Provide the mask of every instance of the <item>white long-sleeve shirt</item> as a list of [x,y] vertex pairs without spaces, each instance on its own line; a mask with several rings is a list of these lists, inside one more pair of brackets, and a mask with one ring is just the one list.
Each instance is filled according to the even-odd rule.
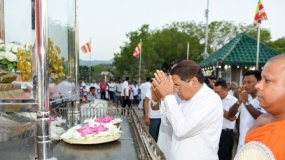
[[167,160],[171,159],[170,158],[171,150],[171,142],[173,130],[171,125],[166,116],[165,109],[166,111],[164,103],[160,103],[161,121],[159,132],[159,134],[157,144],[161,150],[163,152],[166,159]]
[[223,108],[222,103],[220,97],[204,84],[202,88],[197,92],[191,100],[187,101],[181,101],[178,106],[176,99],[174,95],[169,95],[165,97],[163,102],[166,107],[166,115],[172,127],[173,131],[171,145],[171,149],[170,160],[187,160],[191,159],[196,160],[217,160],[218,158],[217,152],[218,152],[219,141],[222,128],[223,118]]
[[[238,147],[238,151],[243,147],[245,138],[248,131],[253,125],[255,121],[255,119],[249,112],[243,103],[242,103],[239,108],[240,112],[240,131]],[[248,100],[253,107],[263,113],[267,112],[261,107],[260,108],[259,102],[256,96],[254,99],[253,99],[251,95],[248,95]]]

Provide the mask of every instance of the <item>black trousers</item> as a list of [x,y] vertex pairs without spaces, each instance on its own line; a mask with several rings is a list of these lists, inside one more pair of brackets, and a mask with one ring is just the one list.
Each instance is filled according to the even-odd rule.
[[127,98],[123,98],[125,97],[123,96],[120,97],[123,99],[122,109],[123,108],[127,107],[125,106],[128,105],[128,107],[131,107],[131,103],[130,102],[129,96],[124,96]]
[[101,99],[106,100],[106,92],[101,92]]
[[114,96],[115,92],[113,91],[109,91],[110,96],[110,100],[114,102]]
[[[126,108],[126,105],[128,105],[128,109],[131,107],[131,105],[130,101],[129,96],[125,96],[127,98],[124,98],[124,96],[122,96],[121,97],[123,100],[122,108]],[[124,113],[122,110],[122,115]],[[129,114],[129,110],[128,110],[128,114]]]
[[121,107],[123,105],[123,101],[122,96],[117,95],[116,97],[117,109],[120,102]]
[[232,151],[234,143],[234,135],[233,130],[222,130],[222,131],[219,144],[219,148],[218,152],[219,160],[231,160],[232,158]]
[[157,142],[159,134],[160,125],[161,123],[161,119],[159,118],[150,118],[149,134],[153,137],[153,139]]

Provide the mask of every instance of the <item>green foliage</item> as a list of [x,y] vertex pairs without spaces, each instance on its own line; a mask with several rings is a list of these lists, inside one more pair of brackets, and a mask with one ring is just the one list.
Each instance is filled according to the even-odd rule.
[[[128,33],[126,36],[130,39],[130,43],[125,42],[125,46],[121,47],[121,53],[114,54],[114,60],[113,64],[116,68],[117,74],[121,76],[128,76],[132,78],[130,79],[138,79],[139,75],[138,76],[139,70],[139,59],[134,58],[132,54],[134,50],[138,43],[140,43],[140,39],[142,39],[142,52],[143,58],[145,54],[148,54],[148,48],[149,48],[147,43],[146,44],[143,42],[147,42],[149,38],[150,38],[151,34],[149,30],[149,26],[148,25],[144,25],[136,31]],[[141,59],[143,60],[141,65],[142,71],[145,71],[146,66],[144,65],[149,65],[144,62],[145,59]]]
[[[253,26],[254,25],[242,25],[238,26],[240,27],[239,29],[240,31],[245,33],[257,39],[257,36],[258,28]],[[269,30],[270,29],[262,28],[261,27],[260,36],[260,41],[264,43],[268,43],[271,39],[271,34]]]
[[83,79],[84,81],[85,82],[89,82],[89,67],[87,66],[79,66],[79,77]]
[[[141,69],[141,78],[152,77],[156,69],[160,69],[165,71],[169,71],[171,67],[171,62],[180,59],[187,59],[187,43],[190,43],[189,52],[189,59],[199,62],[203,59],[201,55],[204,51],[204,44],[200,44],[199,41],[203,38],[205,38],[205,24],[193,22],[175,22],[171,24],[163,26],[161,29],[150,30],[149,25],[143,25],[135,31],[132,31],[125,36],[130,40],[122,45],[120,53],[114,53],[114,60],[113,64],[115,68],[116,75],[123,76],[128,76],[135,79],[139,79],[139,70],[140,58],[137,59],[132,55],[134,50],[138,43],[142,40]],[[257,35],[257,27],[253,27],[252,25],[246,25],[241,23],[237,25],[233,22],[223,21],[212,21],[208,27],[208,46],[207,50],[209,54],[213,53],[234,38],[238,33],[245,33],[255,38]],[[260,37],[261,42],[265,43],[278,50],[285,51],[283,43],[285,38],[274,41],[271,41],[271,35],[269,30],[262,27]]]
[[[91,79],[95,79],[98,83],[101,79],[105,78],[103,77],[105,76],[100,74],[104,71],[110,72],[109,73],[111,74],[106,76],[108,77],[106,78],[111,79],[115,78],[115,73],[113,65],[109,64],[98,64],[100,65],[91,66]],[[82,78],[83,78],[84,82],[89,82],[90,68],[89,66],[79,66],[79,77]]]
[[270,47],[280,51],[284,53],[285,53],[285,37],[284,37],[277,39],[278,40],[268,42],[266,45],[268,45]]
[[8,71],[12,71],[14,68],[16,71],[17,66],[17,62],[11,62],[6,59],[1,59],[0,62],[0,68]]
[[[209,42],[211,51],[215,51],[217,50],[227,43],[232,39],[238,34],[240,33],[244,33],[249,35],[255,38],[257,38],[257,29],[259,28],[252,26],[254,25],[246,25],[241,23],[237,25],[234,24],[234,22],[222,21],[213,21],[213,22],[209,24]],[[260,32],[260,41],[265,43],[269,41],[271,39],[271,35],[269,30],[264,28],[262,28]]]

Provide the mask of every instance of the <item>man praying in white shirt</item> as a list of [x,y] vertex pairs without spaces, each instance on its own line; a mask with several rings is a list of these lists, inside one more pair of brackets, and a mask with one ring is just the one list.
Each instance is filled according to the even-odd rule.
[[240,112],[240,133],[238,147],[237,151],[238,151],[243,147],[245,139],[245,137],[248,131],[253,125],[255,121],[261,114],[265,113],[265,111],[259,104],[259,102],[257,98],[257,90],[255,86],[261,79],[261,72],[257,70],[250,70],[246,72],[245,73],[243,79],[243,84],[244,85],[239,88],[239,99],[238,103],[241,105],[235,105],[230,108],[228,113],[227,116],[229,117],[233,117],[238,112]]
[[238,87],[237,83],[234,81],[232,81],[230,85],[230,87],[229,94],[233,96],[234,96],[235,89]]
[[[195,160],[199,159],[199,160],[203,159],[218,160],[218,155],[217,155],[220,136],[222,128],[223,118],[223,109],[220,97],[204,83],[204,77],[200,67],[193,61],[186,60],[179,63],[174,67],[172,69],[168,80],[163,71],[157,71],[155,74],[154,86],[153,90],[158,90],[164,99],[161,103],[164,103],[166,116],[172,127],[173,131],[171,143],[171,147],[170,160],[187,160],[191,159]],[[178,104],[173,93],[176,92],[182,101]]]

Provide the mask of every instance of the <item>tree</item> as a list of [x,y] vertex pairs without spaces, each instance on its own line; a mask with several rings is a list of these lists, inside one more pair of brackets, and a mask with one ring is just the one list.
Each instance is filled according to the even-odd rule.
[[[98,82],[105,76],[100,74],[104,71],[106,71],[110,72],[110,75],[107,75],[108,80],[109,79],[113,79],[115,77],[112,75],[116,74],[114,72],[114,66],[111,64],[98,64],[100,65],[91,66],[91,79],[95,79]],[[81,79],[82,77],[85,82],[89,82],[89,76],[90,70],[89,66],[85,66],[85,65],[83,66],[79,66],[79,76]]]
[[284,53],[285,53],[285,37],[284,37],[277,39],[278,40],[268,42],[267,45],[270,47],[280,51]]
[[[240,32],[246,33],[247,34],[257,39],[257,36],[258,28],[253,26],[254,25],[245,25],[240,24],[239,27]],[[272,38],[271,35],[271,31],[270,33],[269,29],[265,28],[261,28],[260,35],[260,40],[261,42],[266,43],[270,42],[271,38]]]
[[[232,39],[238,34],[240,33],[244,33],[249,35],[255,38],[257,38],[257,28],[251,25],[246,25],[242,23],[237,24],[236,26],[233,22],[223,21],[214,21],[209,24],[209,40],[208,42],[210,46],[210,50],[209,54],[217,50],[227,43]],[[266,28],[262,28],[260,32],[260,41],[265,43],[269,41],[270,41],[271,37],[270,31]]]
[[192,59],[197,60],[201,52],[201,47],[197,49],[198,42],[198,38],[194,36],[190,36],[178,27],[183,24],[178,23],[174,23],[173,25],[164,26],[162,30],[157,29],[150,32],[148,25],[144,25],[136,31],[128,33],[127,36],[130,40],[130,43],[125,43],[125,46],[121,47],[121,52],[116,54],[114,60],[114,66],[116,66],[116,70],[122,75],[128,75],[137,78],[139,73],[139,59],[136,59],[131,55],[140,39],[144,40],[143,41],[142,46],[141,74],[143,75],[140,77],[152,77],[155,70],[160,69],[167,71],[169,71],[171,64],[174,60],[181,59],[186,59],[187,47],[187,42],[190,42],[191,46],[193,45],[190,50],[191,50],[189,57]]
[[148,64],[149,68],[148,68],[151,73],[152,73],[157,69],[161,69],[165,71],[169,71],[171,67],[171,63],[175,60],[180,59],[186,59],[187,57],[187,42],[189,42],[191,47],[190,48],[189,59],[198,60],[201,52],[203,48],[199,47],[198,38],[194,36],[190,36],[182,30],[179,27],[180,24],[173,24],[175,25],[166,26],[161,30],[156,30],[153,34],[150,39],[150,43],[151,49],[150,47],[148,54],[150,55],[145,55],[146,57],[146,63]]
[[[141,38],[142,40],[143,44],[143,49],[142,53],[143,55],[146,50],[148,44],[144,44],[144,42],[147,42],[150,35],[151,35],[149,29],[149,25],[144,25],[136,31],[131,32],[125,35],[129,38],[130,42],[124,42],[124,46],[121,47],[121,52],[119,53],[115,53],[114,56],[114,61],[113,63],[119,75],[124,76],[128,76],[132,78],[138,78],[139,72],[139,59],[134,58],[132,54],[135,48],[140,41]],[[143,64],[141,68],[144,68]]]
[[83,79],[85,81],[83,82],[88,82],[89,80],[89,67],[87,66],[79,66],[79,77]]
[[[187,59],[187,43],[189,42],[190,46],[189,53],[189,59],[199,62],[203,59],[201,55],[204,51],[204,44],[199,43],[200,40],[205,37],[205,24],[193,22],[176,22],[163,26],[161,29],[157,28],[153,30],[149,30],[149,25],[144,25],[137,30],[131,32],[126,35],[130,42],[124,42],[120,52],[114,54],[115,56],[113,65],[114,65],[117,75],[124,76],[128,75],[130,77],[137,79],[139,75],[139,64],[140,60],[133,57],[132,54],[140,39],[142,39],[141,72],[141,78],[152,77],[156,69],[160,69],[166,71],[170,70],[172,62],[179,59]],[[207,50],[209,54],[213,53],[234,38],[238,33],[245,33],[253,37],[257,38],[257,29],[251,25],[240,24],[236,25],[232,22],[224,21],[214,21],[209,24],[208,41],[208,48]],[[261,42],[269,43],[273,46],[277,46],[283,42],[282,40],[271,44],[271,35],[269,29],[262,28],[261,31],[260,38]]]

